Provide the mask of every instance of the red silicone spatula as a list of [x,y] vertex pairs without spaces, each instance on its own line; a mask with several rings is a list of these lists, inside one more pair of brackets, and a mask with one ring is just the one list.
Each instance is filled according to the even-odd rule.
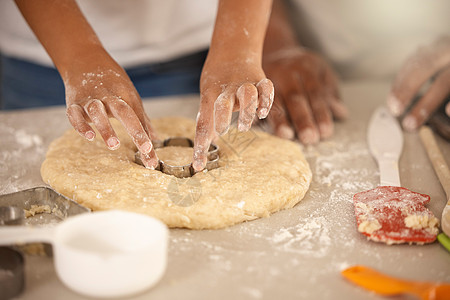
[[377,161],[380,172],[380,186],[373,189],[355,194],[353,198],[358,230],[372,240],[389,244],[408,243],[429,243],[435,241],[438,231],[438,220],[424,205],[430,201],[429,195],[417,193],[401,187],[398,168],[398,161],[402,151],[403,137],[401,129],[397,121],[388,111],[385,107],[379,107],[373,114],[369,124],[368,133],[368,142],[370,150]]

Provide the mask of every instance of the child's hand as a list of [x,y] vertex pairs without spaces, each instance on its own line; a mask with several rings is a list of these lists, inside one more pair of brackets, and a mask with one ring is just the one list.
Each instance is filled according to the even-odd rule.
[[107,53],[101,53],[77,60],[67,72],[63,75],[66,91],[67,115],[70,122],[77,132],[90,141],[95,138],[95,133],[89,123],[93,123],[102,137],[109,149],[114,150],[120,146],[120,142],[109,121],[109,117],[114,117],[120,121],[141,153],[142,161],[146,167],[155,168],[157,163],[157,158],[150,140],[156,138],[152,130],[149,119],[144,111],[140,97],[126,73]]
[[141,159],[146,167],[155,168],[158,161],[150,139],[155,138],[151,128],[149,120],[144,111],[141,100],[132,83],[125,72],[108,54],[104,49],[95,33],[83,15],[75,0],[60,0],[56,1],[38,0],[31,1],[21,0],[15,1],[30,26],[52,59],[64,81],[66,92],[67,115],[72,125],[76,131],[89,140],[95,139],[95,133],[89,123],[93,123],[109,148],[113,150],[119,148],[120,142],[109,121],[108,117],[113,117],[119,120],[123,125],[141,153]]
[[267,116],[272,105],[274,94],[274,89],[271,81],[266,78],[261,66],[263,42],[271,8],[271,0],[220,0],[219,4],[215,26],[210,48],[201,76],[200,87],[201,99],[199,113],[197,117],[197,123],[194,150],[193,167],[195,171],[200,171],[205,167],[207,160],[207,152],[213,137],[226,133],[229,128],[233,111],[239,111],[238,130],[243,131],[249,130],[255,117],[263,118]]
[[259,64],[250,58],[239,60],[228,61],[219,57],[209,57],[202,72],[200,88],[201,96],[200,108],[197,118],[197,123],[194,154],[194,170],[202,170],[206,162],[206,156],[210,143],[215,136],[225,134],[228,130],[231,122],[232,112],[239,111],[238,127],[239,131],[245,131],[249,130],[256,115],[261,119],[266,117],[272,105],[274,94],[274,89],[271,81],[267,79]]

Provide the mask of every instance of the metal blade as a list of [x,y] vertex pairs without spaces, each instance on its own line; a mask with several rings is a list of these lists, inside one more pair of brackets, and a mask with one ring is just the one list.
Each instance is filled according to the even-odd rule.
[[380,107],[376,109],[371,118],[368,129],[368,142],[370,151],[377,161],[380,171],[380,186],[401,186],[399,177],[398,162],[402,151],[403,143],[403,134],[398,122],[389,112],[386,107]]

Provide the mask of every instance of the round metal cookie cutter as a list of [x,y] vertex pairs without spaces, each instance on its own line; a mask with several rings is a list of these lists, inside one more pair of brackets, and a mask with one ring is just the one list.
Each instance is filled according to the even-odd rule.
[[[186,165],[180,166],[175,166],[168,164],[163,161],[159,160],[158,166],[155,169],[160,171],[166,174],[175,176],[179,178],[184,178],[193,176],[195,172],[192,166],[192,163]],[[171,137],[161,141],[153,141],[153,146],[155,149],[160,148],[172,146],[183,147],[192,147],[193,149],[194,144],[192,140],[188,138],[184,137]],[[211,170],[219,167],[219,147],[211,142],[211,144],[208,151],[206,169]],[[140,158],[140,152],[138,151],[135,155],[135,163],[143,165],[142,161]]]

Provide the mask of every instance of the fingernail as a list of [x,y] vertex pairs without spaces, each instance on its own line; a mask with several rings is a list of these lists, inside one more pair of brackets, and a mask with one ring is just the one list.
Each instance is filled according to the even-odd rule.
[[216,130],[216,133],[220,136],[226,134],[229,130],[230,126],[229,125],[227,126],[223,129],[219,130]]
[[89,140],[89,141],[93,141],[95,137],[95,133],[93,131],[89,131],[85,133],[85,138]]
[[279,126],[276,131],[276,135],[284,139],[293,139],[295,134],[294,130],[290,127],[284,124],[283,124]]
[[204,152],[201,146],[200,148],[194,149],[193,161],[192,166],[194,170],[194,171],[199,172],[203,170],[205,168],[207,160],[207,157],[203,154]]
[[152,170],[155,170],[157,166],[158,162],[158,160],[156,159],[151,159],[148,165],[145,165],[145,168]]
[[266,118],[269,112],[270,111],[266,108],[262,108],[261,111],[260,109],[258,115],[259,119],[263,119]]
[[347,110],[346,106],[341,103],[336,103],[338,104],[334,106],[336,116],[335,117],[339,119],[346,119],[348,117],[349,113],[348,108]]
[[241,132],[246,132],[250,129],[250,125],[247,123],[239,122],[238,126],[238,130]]
[[310,128],[309,128],[302,130],[299,134],[299,139],[305,144],[314,144],[318,142],[320,138],[319,139],[319,135],[317,131]]
[[119,146],[120,144],[119,140],[115,137],[112,137],[108,139],[107,142],[108,147],[112,150],[116,150]]
[[148,154],[152,149],[152,144],[148,142],[145,142],[141,147],[141,151],[146,154]]
[[387,105],[389,109],[394,116],[398,116],[402,113],[402,109],[401,104],[397,97],[392,94],[390,94],[387,100]]
[[333,127],[329,124],[323,123],[321,123],[318,125],[319,127],[320,134],[322,138],[327,138],[331,136],[333,132]]
[[404,128],[405,129],[409,131],[413,131],[417,129],[418,126],[416,118],[410,115],[408,115],[403,119],[402,124]]
[[204,165],[199,161],[197,160],[195,161],[194,161],[192,165],[195,171],[198,172],[202,171],[204,169]]

